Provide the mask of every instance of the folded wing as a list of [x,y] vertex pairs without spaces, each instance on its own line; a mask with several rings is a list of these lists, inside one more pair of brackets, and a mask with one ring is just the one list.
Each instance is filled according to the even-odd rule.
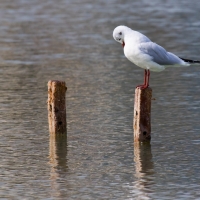
[[175,54],[168,52],[162,47],[156,44],[157,43],[149,42],[144,42],[146,43],[141,43],[139,47],[142,52],[150,56],[152,61],[160,65],[165,65],[163,66],[172,65],[187,65],[186,63],[177,56]]

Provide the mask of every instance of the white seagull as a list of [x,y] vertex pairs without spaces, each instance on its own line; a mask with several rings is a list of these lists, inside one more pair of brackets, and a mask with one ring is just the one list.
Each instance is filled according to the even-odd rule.
[[113,32],[113,37],[117,42],[121,43],[124,48],[124,53],[128,60],[132,62],[136,65],[144,69],[145,69],[144,84],[136,86],[142,89],[148,88],[149,84],[150,71],[154,71],[158,72],[162,71],[167,67],[171,67],[188,66],[191,64],[200,63],[200,61],[192,60],[181,58],[170,52],[167,52],[164,48],[153,42],[147,37],[139,32],[133,30],[128,27],[124,26],[120,26],[116,27]]

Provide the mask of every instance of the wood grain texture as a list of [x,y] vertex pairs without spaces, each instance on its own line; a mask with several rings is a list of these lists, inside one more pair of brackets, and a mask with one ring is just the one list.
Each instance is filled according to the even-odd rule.
[[144,89],[136,88],[135,91],[134,113],[133,130],[134,128],[134,141],[137,142],[139,141],[140,142],[150,141],[151,137],[151,103],[152,93],[152,89],[148,87],[149,88]]
[[67,90],[65,82],[61,81],[54,80],[50,80],[48,83],[48,114],[49,128],[49,132],[52,134],[66,134],[67,130],[66,129],[66,102],[65,98],[66,90]]

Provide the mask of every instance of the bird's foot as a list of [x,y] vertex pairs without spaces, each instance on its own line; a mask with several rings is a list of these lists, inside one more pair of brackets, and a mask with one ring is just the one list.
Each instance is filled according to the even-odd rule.
[[135,87],[138,88],[139,88],[143,90],[144,89],[148,88],[149,85],[139,85]]

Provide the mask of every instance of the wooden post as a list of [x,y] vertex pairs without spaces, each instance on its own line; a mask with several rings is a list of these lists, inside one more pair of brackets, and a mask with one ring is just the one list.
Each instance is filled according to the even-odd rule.
[[49,132],[52,134],[66,134],[66,110],[65,95],[67,88],[65,84],[65,82],[61,81],[54,80],[50,80],[48,83],[48,114],[49,128]]
[[141,142],[150,141],[151,137],[151,107],[152,89],[150,88],[143,89],[137,88],[135,90],[135,94],[134,113],[134,120],[133,124],[134,132],[134,141],[137,142]]

